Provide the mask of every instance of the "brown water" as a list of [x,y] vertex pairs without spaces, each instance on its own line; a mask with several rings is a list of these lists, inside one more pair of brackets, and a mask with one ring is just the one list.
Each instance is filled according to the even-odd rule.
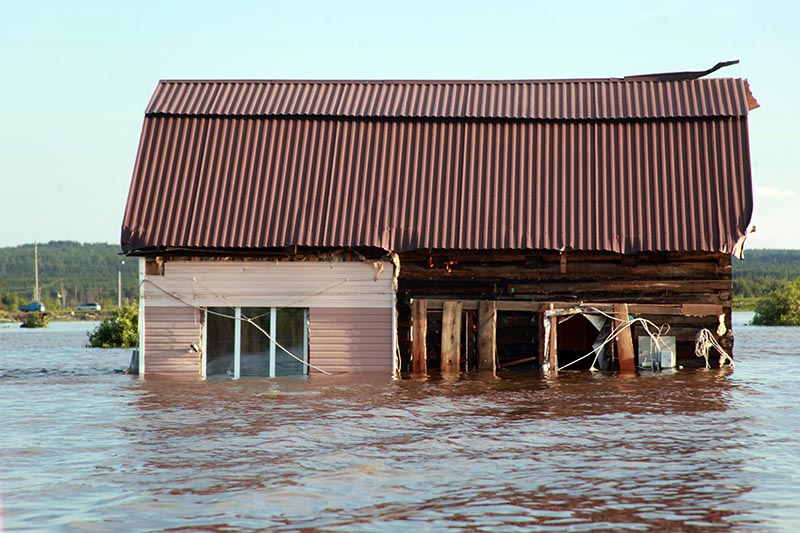
[[423,380],[392,380],[384,376],[192,382],[142,380],[114,372],[127,366],[129,351],[84,349],[88,324],[71,323],[36,331],[0,326],[0,505],[6,531],[503,531],[585,531],[610,530],[709,531],[800,531],[800,347],[800,328],[738,327],[736,371],[684,371],[627,378],[612,374],[565,372],[555,380],[523,374]]

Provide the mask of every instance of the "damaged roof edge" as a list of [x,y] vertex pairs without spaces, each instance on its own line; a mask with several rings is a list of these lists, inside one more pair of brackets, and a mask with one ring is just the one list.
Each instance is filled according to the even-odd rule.
[[642,80],[638,81],[615,80],[573,81],[426,81],[292,81],[270,80],[242,81],[179,81],[161,80],[146,109],[146,116],[295,117],[394,118],[552,120],[609,120],[706,117],[717,116],[745,116],[754,101],[744,80],[732,78],[711,78],[677,81]]

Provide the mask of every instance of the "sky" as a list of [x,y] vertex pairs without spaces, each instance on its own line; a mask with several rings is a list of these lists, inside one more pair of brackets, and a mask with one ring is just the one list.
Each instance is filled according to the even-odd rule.
[[569,1],[347,1],[148,1],[31,1],[0,0],[0,247],[54,240],[117,243],[146,105],[159,79],[529,79],[614,77],[657,72],[704,70],[723,60],[737,59],[741,62],[714,75],[746,78],[761,106],[749,115],[755,210],[751,223],[758,229],[747,240],[746,248],[800,248],[800,182],[800,106],[795,97],[800,81],[796,60],[800,55],[800,3],[795,1]]

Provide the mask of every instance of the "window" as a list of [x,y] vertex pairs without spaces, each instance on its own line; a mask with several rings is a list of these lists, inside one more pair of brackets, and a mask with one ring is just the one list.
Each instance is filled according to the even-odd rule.
[[307,327],[307,310],[302,308],[246,307],[209,307],[206,312],[205,329],[205,376],[260,376],[271,377],[307,374]]

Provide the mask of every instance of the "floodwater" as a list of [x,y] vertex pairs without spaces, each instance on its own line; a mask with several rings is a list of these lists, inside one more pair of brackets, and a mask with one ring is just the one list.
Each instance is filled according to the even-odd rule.
[[624,377],[615,374],[564,372],[554,379],[515,373],[499,377],[472,375],[452,379],[394,380],[384,376],[192,382],[143,380],[116,372],[126,367],[131,351],[83,348],[91,323],[53,323],[46,331],[0,326],[0,514],[6,531],[493,531],[794,531],[800,529],[800,328],[769,328],[741,325],[748,316],[736,314],[737,367],[734,371],[691,371]]

